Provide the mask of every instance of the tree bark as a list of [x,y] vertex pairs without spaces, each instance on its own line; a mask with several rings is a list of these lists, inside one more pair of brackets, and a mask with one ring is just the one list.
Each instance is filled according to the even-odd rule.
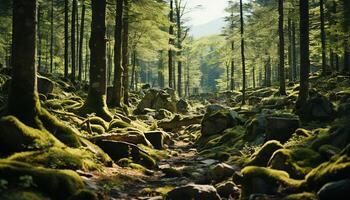
[[71,75],[71,80],[74,81],[75,81],[76,65],[76,29],[75,31],[76,25],[76,18],[77,4],[77,0],[73,0],[72,10],[71,23],[71,60],[72,64]]
[[309,2],[304,0],[300,0],[300,53],[300,89],[298,98],[296,106],[297,109],[301,109],[306,103],[308,98],[309,88],[309,82],[308,78],[309,78],[310,65],[309,54]]
[[83,47],[84,35],[85,11],[85,5],[84,1],[83,1],[81,17],[80,32],[79,50],[79,65],[78,80],[81,81],[82,79],[83,62]]
[[54,27],[53,28],[54,24],[54,5],[53,0],[51,0],[51,4],[50,19],[50,73],[54,72],[53,71],[53,47],[54,37],[53,33]]
[[89,87],[88,96],[82,110],[85,113],[94,113],[98,116],[102,117],[105,121],[110,121],[112,118],[108,110],[106,103],[106,88],[107,90],[106,81],[106,42],[105,38],[106,28],[105,20],[106,6],[106,0],[91,0],[92,13],[91,32],[91,36],[89,45],[91,53],[90,60]]
[[232,92],[235,88],[234,74],[235,70],[235,66],[234,57],[233,58],[234,54],[234,41],[232,41],[231,44],[232,57],[231,62],[231,66],[230,81],[230,89]]
[[69,35],[68,31],[69,21],[68,17],[69,18],[68,14],[69,10],[68,0],[65,0],[64,3],[64,11],[65,15],[64,24],[64,77],[67,78],[68,78],[69,62],[69,51],[68,53],[69,45]]
[[279,94],[282,95],[286,95],[285,77],[284,62],[284,11],[283,0],[279,0],[279,5],[278,3],[279,9],[278,7],[279,13],[279,55],[279,87]]
[[128,69],[129,63],[129,48],[128,50],[129,41],[129,0],[124,0],[124,6],[123,25],[123,33],[122,52],[122,65],[124,70],[123,73],[123,93],[124,99],[123,97],[124,103],[125,105],[129,106],[129,67]]
[[326,38],[325,27],[324,10],[324,0],[320,0],[319,2],[320,6],[320,22],[321,40],[322,58],[322,74],[324,75],[328,73],[327,65],[326,50]]
[[38,44],[38,71],[40,72],[42,69],[42,39],[41,24],[42,26],[41,21],[42,16],[41,9],[42,11],[42,7],[39,3],[38,7],[38,11],[37,9],[38,15],[37,13],[38,17],[37,20],[38,20],[37,24],[37,28]]
[[181,17],[181,1],[177,1],[175,0],[176,8],[176,15],[177,33],[177,46],[178,50],[177,55],[178,72],[177,77],[178,77],[177,84],[178,85],[177,88],[178,94],[181,98],[182,96],[182,57],[182,36]]
[[291,83],[293,80],[293,75],[295,72],[293,70],[293,59],[292,42],[292,21],[291,16],[290,18],[291,13],[289,13],[288,20],[288,59],[289,71],[288,69],[289,74],[288,78]]
[[296,55],[297,57],[296,50],[296,33],[295,22],[293,21],[291,22],[292,36],[292,59],[293,67],[292,65],[293,71],[293,81],[296,81],[297,79],[297,59]]
[[245,101],[246,99],[245,95],[246,87],[246,74],[245,57],[245,48],[244,31],[244,22],[243,9],[243,5],[242,0],[240,0],[240,22],[241,26],[240,30],[241,34],[241,51],[242,69],[242,76],[243,74],[242,83],[242,105],[245,105]]
[[122,105],[122,76],[123,72],[122,59],[122,33],[123,11],[123,0],[116,0],[116,15],[115,24],[116,22],[115,28],[114,59],[114,77],[113,81],[114,83],[113,92],[112,96],[111,103],[114,106],[121,107]]
[[37,91],[37,82],[35,61],[36,45],[36,16],[37,0],[15,0],[13,3],[13,25],[12,29],[13,33],[12,35],[13,47],[12,55],[13,59],[12,79],[10,87],[8,106],[8,114],[13,115],[27,125],[32,126],[37,125],[36,121],[38,113],[40,110],[40,104]]
[[136,68],[136,58],[137,54],[136,56],[137,53],[135,49],[136,48],[133,48],[132,53],[132,71],[131,82],[131,86],[130,86],[132,90],[136,90],[135,88],[135,84]]
[[160,53],[160,57],[158,65],[158,84],[160,88],[164,88],[164,63],[163,56],[163,52],[161,49]]
[[169,40],[169,44],[168,59],[168,71],[169,75],[168,80],[169,88],[173,88],[173,53],[172,46],[174,43],[173,38],[172,38],[174,33],[173,20],[174,22],[173,1],[174,0],[170,0],[170,10],[169,19],[170,23],[169,32],[170,37]]

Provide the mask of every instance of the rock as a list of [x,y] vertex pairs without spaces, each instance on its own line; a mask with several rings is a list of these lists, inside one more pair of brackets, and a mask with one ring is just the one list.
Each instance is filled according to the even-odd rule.
[[252,194],[249,196],[249,200],[280,200],[281,198],[279,196],[275,195],[259,194]]
[[214,182],[219,182],[229,178],[233,175],[236,170],[239,170],[229,165],[224,163],[220,163],[215,166],[210,170],[208,176],[209,174],[210,179],[216,181]]
[[187,113],[189,109],[189,105],[188,102],[183,99],[180,99],[176,104],[177,112],[182,113]]
[[299,118],[295,118],[275,117],[267,117],[267,123],[266,128],[267,140],[277,140],[281,142],[286,142],[299,127],[300,127],[301,123]]
[[103,140],[117,141],[130,143],[135,145],[142,144],[146,146],[152,147],[152,144],[148,141],[143,133],[139,131],[132,131],[122,130],[122,133],[109,133],[100,135],[92,138],[92,140],[96,141]]
[[326,97],[319,94],[313,94],[315,95],[311,96],[305,105],[297,110],[297,112],[301,119],[305,121],[326,121],[333,120],[336,116],[336,112],[333,105]]
[[265,134],[266,128],[267,123],[266,116],[262,115],[258,115],[258,116],[254,118],[249,121],[248,122],[246,126],[247,128],[246,127],[245,139],[249,141],[252,141],[256,139],[257,137],[262,135]]
[[173,115],[171,112],[165,109],[162,109],[158,110],[155,114],[155,119],[160,120],[167,119],[171,119]]
[[174,168],[165,168],[161,169],[164,174],[165,174],[164,177],[167,178],[181,177],[182,176],[182,172]]
[[37,76],[38,92],[46,96],[50,93],[52,93],[54,88],[54,82],[51,80],[45,77],[41,76]]
[[228,182],[219,184],[216,188],[218,193],[221,197],[228,198],[230,197],[234,199],[238,199],[240,194],[240,190],[237,186],[236,184],[231,181]]
[[225,109],[226,108],[220,105],[213,104],[208,106],[207,105],[206,112],[206,113],[210,113]]
[[341,117],[345,116],[350,115],[350,103],[342,103],[344,104],[340,104],[337,111],[337,115],[340,117]]
[[283,149],[283,145],[279,142],[274,140],[266,142],[257,152],[256,152],[252,155],[251,160],[252,161],[248,162],[247,166],[257,166],[266,167],[270,159],[274,152],[280,149]]
[[95,143],[104,151],[116,162],[123,158],[131,158],[134,162],[142,165],[146,167],[151,169],[155,168],[156,164],[155,160],[152,158],[145,152],[135,145],[130,143],[122,142],[107,140],[99,140]]
[[174,118],[169,121],[170,120],[165,120],[161,121],[158,123],[158,127],[159,127],[166,131],[173,132],[174,130],[178,130],[182,128],[183,127],[185,127],[196,124],[200,124],[202,120],[203,117],[199,115],[197,116],[189,116],[183,117],[179,115],[175,115]]
[[159,149],[164,149],[164,136],[163,132],[159,131],[148,131],[150,132],[145,132],[145,136],[149,142],[153,145],[154,148]]
[[350,188],[350,179],[345,179],[340,181],[332,182],[328,183],[321,188],[318,192],[317,194],[320,200],[349,200],[350,198],[350,192],[349,194]]
[[154,110],[166,109],[172,112],[176,112],[176,101],[173,101],[173,96],[169,94],[164,90],[149,89],[141,101],[138,105],[136,110],[135,111],[136,114],[144,114],[144,110],[147,108],[156,109]]
[[239,124],[240,122],[241,121],[237,118],[233,117],[233,113],[231,111],[227,110],[217,110],[219,111],[208,112],[205,114],[201,123],[202,127],[201,132],[203,137],[205,137],[213,135],[218,134],[229,128],[231,128]]
[[221,199],[216,190],[213,186],[209,185],[205,185],[187,184],[189,185],[179,187],[172,190],[173,191],[168,192],[167,196],[169,200],[219,200]]

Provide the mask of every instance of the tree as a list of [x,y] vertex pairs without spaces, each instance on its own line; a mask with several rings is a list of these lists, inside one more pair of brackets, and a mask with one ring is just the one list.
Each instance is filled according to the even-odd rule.
[[114,106],[121,107],[122,105],[122,76],[123,72],[122,59],[122,33],[123,11],[123,0],[116,0],[116,5],[115,30],[115,35],[114,56],[114,74],[113,83],[114,83],[112,96],[111,103]]
[[242,0],[240,0],[240,22],[241,26],[240,30],[241,38],[241,52],[242,70],[242,76],[243,74],[242,83],[242,105],[245,105],[245,101],[246,81],[246,73],[245,56],[245,50],[244,29],[244,22],[243,9],[243,5]]
[[296,105],[297,110],[302,108],[306,103],[308,98],[309,88],[309,84],[308,80],[310,68],[309,51],[309,3],[308,1],[300,0],[300,53],[300,87],[298,99]]
[[68,14],[69,10],[68,0],[64,0],[64,13],[65,17],[64,22],[64,77],[66,78],[68,77],[69,63],[68,59],[69,55],[68,49],[69,47],[69,35],[68,31],[69,21],[68,17],[69,18]]
[[94,113],[98,116],[102,117],[105,121],[110,121],[112,118],[108,110],[106,103],[106,91],[107,87],[106,82],[106,42],[105,38],[106,28],[105,20],[106,16],[106,0],[91,0],[92,13],[91,34],[90,41],[90,45],[89,43],[91,53],[90,60],[90,74],[89,79],[90,81],[88,95],[84,105],[80,110],[84,113]]
[[13,44],[13,62],[12,79],[10,89],[8,105],[8,114],[15,116],[24,123],[30,126],[37,126],[37,117],[40,110],[40,105],[37,90],[37,82],[35,61],[36,41],[36,14],[37,0],[15,0],[13,3],[13,34],[12,38]]
[[322,73],[325,74],[326,74],[328,70],[327,71],[327,66],[326,49],[326,38],[325,27],[324,10],[324,0],[320,0],[319,2],[320,6],[320,22],[321,40],[322,58]]
[[122,47],[122,65],[124,70],[123,73],[123,94],[124,104],[129,106],[129,72],[128,68],[129,62],[129,3],[128,1],[130,0],[124,0],[124,7],[123,20]]
[[79,65],[78,80],[81,81],[82,79],[83,62],[83,49],[84,33],[85,17],[85,5],[84,1],[83,1],[81,17],[80,32],[79,50]]
[[174,13],[173,4],[173,0],[170,0],[170,8],[169,19],[170,23],[169,32],[169,42],[168,59],[168,74],[169,72],[168,80],[169,88],[173,88],[173,48],[172,50],[174,42],[173,36],[174,32],[174,24],[173,26],[174,18]]
[[279,0],[278,6],[279,16],[279,84],[280,82],[279,93],[281,95],[286,95],[285,77],[284,64],[284,23],[284,15],[283,8],[284,10],[283,4],[283,0]]
[[55,1],[51,0],[51,4],[50,17],[50,73],[54,72],[53,71],[53,54],[54,32],[53,34],[54,26],[54,2]]
[[71,80],[74,81],[75,81],[76,65],[76,29],[75,31],[76,26],[76,22],[77,4],[77,0],[73,0],[72,10],[71,23],[71,60],[72,64],[71,75]]

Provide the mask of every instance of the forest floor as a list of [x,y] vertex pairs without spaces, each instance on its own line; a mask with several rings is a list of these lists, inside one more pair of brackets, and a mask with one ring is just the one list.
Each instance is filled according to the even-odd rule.
[[[172,89],[158,90],[145,85],[140,92],[130,92],[131,107],[121,109],[111,109],[113,120],[107,121],[97,116],[84,116],[77,112],[83,104],[86,97],[86,86],[74,84],[54,76],[39,77],[39,87],[41,106],[54,116],[48,123],[56,125],[46,131],[33,129],[10,117],[3,117],[0,121],[0,146],[4,147],[0,152],[0,199],[9,200],[28,200],[67,199],[71,200],[122,199],[177,199],[181,200],[192,199],[230,199],[255,200],[274,199],[291,200],[295,199],[326,200],[331,199],[344,200],[348,198],[350,163],[350,125],[349,121],[350,105],[350,82],[347,76],[339,74],[323,77],[316,74],[310,78],[312,87],[307,104],[300,111],[294,109],[298,93],[298,85],[290,83],[287,89],[287,96],[279,96],[277,87],[250,88],[247,92],[247,105],[241,106],[242,94],[238,91],[230,91],[197,95],[186,99],[180,99]],[[7,91],[9,76],[0,75],[1,90],[0,103],[6,105]],[[16,135],[17,139],[10,139],[10,135]]]

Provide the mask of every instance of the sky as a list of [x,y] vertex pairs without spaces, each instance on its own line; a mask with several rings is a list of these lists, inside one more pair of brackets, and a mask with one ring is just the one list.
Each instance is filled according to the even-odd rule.
[[[190,19],[189,24],[193,26],[195,26],[207,23],[211,21],[225,16],[225,12],[224,10],[227,4],[228,0],[187,0],[187,7],[191,9],[191,11],[186,16]],[[199,5],[201,5],[201,8],[195,8]]]

